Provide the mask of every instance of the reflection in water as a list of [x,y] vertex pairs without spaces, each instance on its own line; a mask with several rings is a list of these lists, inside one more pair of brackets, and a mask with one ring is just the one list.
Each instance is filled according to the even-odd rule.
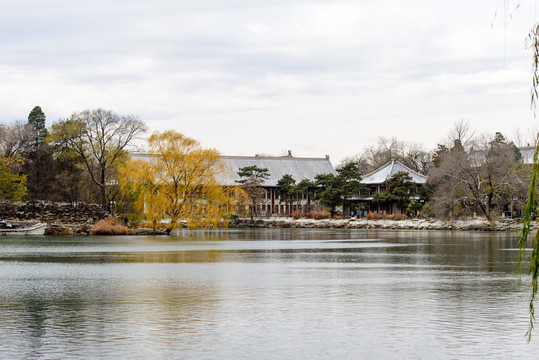
[[527,324],[527,289],[517,290],[514,273],[517,259],[516,236],[505,233],[422,232],[276,229],[251,231],[187,232],[175,237],[71,237],[7,238],[0,245],[0,315],[4,321],[0,333],[0,358],[61,358],[65,357],[100,358],[258,358],[379,358],[390,359],[413,358],[535,358],[539,345],[536,339],[526,346],[524,335]]

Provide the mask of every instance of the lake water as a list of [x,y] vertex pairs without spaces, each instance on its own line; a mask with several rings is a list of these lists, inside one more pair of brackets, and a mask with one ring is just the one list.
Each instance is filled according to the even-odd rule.
[[4,237],[0,239],[0,359],[117,358],[228,359],[537,359],[539,355],[539,327],[530,344],[526,343],[529,289],[527,277],[518,289],[515,273],[518,256],[515,234],[505,233],[266,229],[253,231],[192,232],[170,237]]

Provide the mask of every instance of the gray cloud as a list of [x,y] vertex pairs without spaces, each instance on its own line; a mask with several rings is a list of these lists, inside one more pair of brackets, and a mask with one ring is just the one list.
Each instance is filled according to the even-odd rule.
[[[45,2],[20,0],[6,3],[0,16],[1,45],[0,60],[0,104],[3,110],[0,121],[24,118],[36,104],[42,106],[51,120],[90,107],[107,107],[120,112],[139,114],[153,129],[174,128],[228,153],[278,152],[294,143],[309,155],[334,154],[338,157],[351,155],[377,136],[398,136],[426,142],[430,146],[445,135],[452,122],[464,117],[481,127],[493,128],[506,133],[515,125],[506,119],[532,116],[527,107],[529,64],[522,42],[531,23],[522,12],[514,14],[512,23],[507,26],[494,16],[495,6],[491,1],[436,3],[424,0],[403,2],[388,0],[336,1],[218,1],[214,0],[192,1],[49,1]],[[256,132],[262,124],[279,132],[278,141],[265,143],[247,140],[247,131]],[[241,141],[223,141],[223,133],[227,139],[241,133]]]

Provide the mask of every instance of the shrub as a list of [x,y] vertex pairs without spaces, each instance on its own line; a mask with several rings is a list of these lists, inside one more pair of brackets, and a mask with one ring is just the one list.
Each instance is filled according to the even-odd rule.
[[291,215],[294,219],[298,219],[301,218],[302,214],[300,210],[296,210],[292,212]]
[[397,220],[395,221],[406,220],[407,218],[408,217],[404,214],[390,214],[392,215],[387,215],[386,218],[388,220]]
[[342,220],[343,218],[343,216],[341,215],[334,214],[336,215],[333,215],[332,219],[335,220]]
[[368,213],[366,217],[367,220],[379,220],[381,219],[381,215],[377,213]]
[[91,229],[91,232],[96,235],[128,235],[128,229],[123,224],[121,220],[115,217],[108,217],[107,219],[101,220],[94,224]]
[[304,215],[305,218],[310,219],[312,218],[312,213],[310,212],[306,212]]
[[311,214],[312,218],[316,220],[324,219],[328,219],[330,217],[330,213],[326,211],[312,211]]

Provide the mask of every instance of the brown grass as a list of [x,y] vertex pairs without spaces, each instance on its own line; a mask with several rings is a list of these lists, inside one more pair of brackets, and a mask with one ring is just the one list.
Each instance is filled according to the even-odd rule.
[[301,218],[302,214],[301,210],[296,210],[292,212],[291,215],[294,219],[298,219]]
[[327,211],[314,211],[310,213],[313,219],[318,220],[324,219],[328,219],[330,217],[330,213]]
[[368,213],[366,217],[367,220],[380,220],[382,218],[380,214],[376,213]]
[[397,220],[395,221],[406,220],[407,218],[408,217],[404,214],[391,214],[386,216],[386,220]]
[[91,233],[97,235],[126,235],[129,233],[128,228],[124,226],[122,221],[119,219],[114,217],[110,217],[99,221],[93,225],[91,229]]

